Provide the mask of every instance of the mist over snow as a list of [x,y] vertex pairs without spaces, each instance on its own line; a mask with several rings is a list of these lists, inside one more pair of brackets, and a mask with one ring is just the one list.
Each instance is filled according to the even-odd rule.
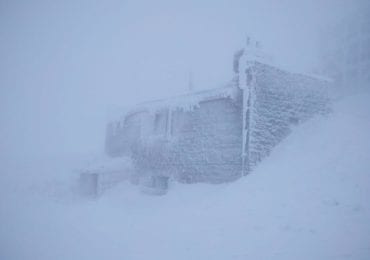
[[[293,127],[291,133],[248,175],[233,182],[215,185],[170,183],[170,192],[164,196],[149,196],[128,181],[132,165],[127,158],[109,159],[104,153],[105,132],[108,120],[138,103],[188,93],[190,76],[195,91],[220,87],[232,81],[234,52],[244,47],[249,34],[260,41],[265,52],[271,54],[277,67],[307,75],[321,74],[320,35],[356,12],[366,1],[324,0],[261,0],[172,1],[116,0],[100,1],[0,0],[0,259],[165,259],[370,259],[370,251],[370,94],[369,89],[352,94],[352,86],[347,87],[344,95],[334,83],[331,87],[330,113],[316,116],[304,123]],[[79,174],[90,169],[116,172],[123,169],[128,173],[94,200],[79,195]]]
[[[31,186],[19,183],[5,186],[0,190],[1,222],[0,251],[3,259],[228,259],[368,259],[370,252],[370,214],[369,199],[370,167],[367,157],[370,153],[370,116],[369,95],[352,97],[335,104],[333,113],[327,117],[319,117],[296,128],[252,174],[235,183],[218,185],[196,184],[190,185],[174,184],[170,193],[162,197],[144,195],[127,182],[107,191],[99,200],[88,201],[73,196],[64,182],[52,181]],[[27,173],[50,171],[61,173],[71,166],[50,164],[27,166]],[[13,175],[22,174],[23,167],[13,167]]]

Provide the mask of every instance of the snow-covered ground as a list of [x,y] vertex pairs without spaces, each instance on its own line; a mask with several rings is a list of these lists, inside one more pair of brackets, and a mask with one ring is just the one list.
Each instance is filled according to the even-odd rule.
[[45,162],[41,165],[34,163],[22,166],[15,163],[4,162],[0,183],[0,259],[123,259],[127,260],[146,259],[176,260],[219,259],[370,259],[370,94],[347,98],[334,104],[333,113],[325,117],[318,117],[296,128],[252,174],[234,183],[219,185],[188,185],[172,184],[169,193],[164,196],[150,196],[141,194],[137,188],[126,182],[107,191],[98,200],[86,200],[74,195],[72,164]]

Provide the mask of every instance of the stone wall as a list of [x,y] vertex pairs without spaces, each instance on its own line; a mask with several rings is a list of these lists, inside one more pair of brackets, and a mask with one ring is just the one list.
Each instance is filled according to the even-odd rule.
[[320,79],[300,74],[290,73],[271,66],[255,62],[254,69],[256,80],[254,91],[254,103],[249,120],[252,120],[251,125],[249,141],[247,147],[249,168],[253,169],[254,166],[265,157],[269,155],[273,148],[275,146],[292,131],[292,127],[307,120],[316,114],[329,112],[328,106],[329,102],[328,95],[328,82]]
[[187,182],[206,182],[217,183],[234,180],[241,175],[241,136],[242,127],[241,112],[241,100],[235,101],[227,98],[203,102],[200,103],[199,107],[190,112],[182,111],[175,111],[173,114],[173,154],[174,158],[173,162],[177,165],[177,177],[180,181]]
[[[169,176],[174,178],[181,182],[189,183],[200,182],[219,183],[233,180],[239,177],[241,173],[241,104],[240,100],[233,100],[230,98],[221,98],[214,100],[200,102],[199,106],[189,111],[178,109],[166,113],[162,111],[158,112],[154,115],[153,134],[143,137],[138,145],[133,150],[133,158],[137,168],[138,174],[142,176],[154,175]],[[167,115],[166,119],[163,115]]]

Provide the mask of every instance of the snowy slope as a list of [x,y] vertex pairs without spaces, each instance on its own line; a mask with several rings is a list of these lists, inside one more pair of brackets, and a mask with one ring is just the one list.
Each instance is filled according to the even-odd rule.
[[336,103],[332,113],[326,117],[315,118],[296,128],[257,168],[252,174],[234,183],[219,185],[186,185],[174,184],[166,196],[155,197],[143,195],[133,186],[125,183],[108,191],[97,201],[87,201],[75,198],[71,195],[45,196],[48,192],[35,192],[6,185],[0,192],[0,259],[160,259],[164,260],[201,259],[370,259],[370,94],[348,98]]

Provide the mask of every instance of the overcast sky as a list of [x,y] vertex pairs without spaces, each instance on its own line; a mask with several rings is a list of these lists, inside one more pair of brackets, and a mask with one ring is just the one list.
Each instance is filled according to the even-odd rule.
[[252,35],[261,41],[265,49],[274,55],[276,62],[294,70],[311,72],[317,63],[317,34],[324,26],[338,20],[351,5],[351,1],[337,0],[309,0],[305,1],[289,0],[262,1],[254,0],[235,1],[199,0],[176,1],[110,0],[106,1],[86,0],[55,1],[49,0],[20,1],[0,0],[0,142],[1,156],[20,156],[69,154],[91,152],[103,152],[104,132],[107,115],[116,106],[128,106],[145,100],[182,93],[186,91],[189,71],[192,72],[196,89],[216,87],[229,81],[232,76],[232,58],[235,51],[243,46],[247,34]]

